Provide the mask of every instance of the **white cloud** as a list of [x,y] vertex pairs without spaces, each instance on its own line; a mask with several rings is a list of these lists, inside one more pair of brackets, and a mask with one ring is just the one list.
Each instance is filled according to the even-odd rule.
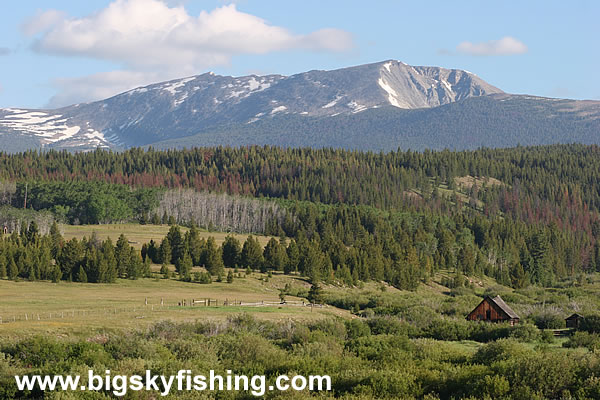
[[8,48],[4,47],[0,47],[0,56],[2,56],[10,54],[11,50]]
[[[354,45],[351,36],[346,32],[335,29],[325,29],[305,35],[296,35],[281,27],[271,25],[259,17],[238,11],[234,4],[223,6],[209,12],[203,11],[196,17],[189,15],[183,6],[171,7],[161,0],[116,0],[100,12],[83,18],[63,18],[53,23],[52,27],[35,42],[34,47],[37,51],[55,54],[83,56],[114,61],[133,67],[166,66],[184,64],[202,67],[227,64],[235,54],[262,54],[275,51],[294,49],[321,50],[338,52],[349,50]],[[30,26],[45,26],[46,13],[39,15],[40,23],[35,18],[29,21]]]
[[203,11],[197,16],[189,15],[181,2],[169,0],[115,0],[99,12],[80,18],[70,18],[59,11],[53,10],[39,13],[22,25],[23,32],[37,36],[32,46],[35,51],[48,54],[84,57],[111,61],[119,65],[121,70],[87,77],[63,80],[55,82],[62,91],[49,102],[53,105],[65,105],[68,100],[77,98],[81,101],[96,99],[103,93],[117,94],[116,90],[122,90],[149,83],[154,79],[172,78],[199,73],[213,66],[229,65],[233,56],[244,54],[264,54],[277,51],[294,50],[344,52],[354,48],[353,38],[348,32],[330,28],[318,30],[307,34],[294,34],[283,27],[275,26],[256,16],[238,11],[235,4],[224,5],[211,11]]
[[476,43],[468,42],[462,42],[457,46],[456,50],[461,53],[478,56],[512,55],[526,53],[528,50],[527,46],[522,42],[515,38],[507,36],[499,40],[493,40],[485,42]]
[[22,32],[29,36],[31,36],[41,32],[49,28],[58,23],[66,17],[66,14],[63,12],[55,10],[49,10],[44,12],[40,11],[34,16],[26,20],[21,26]]

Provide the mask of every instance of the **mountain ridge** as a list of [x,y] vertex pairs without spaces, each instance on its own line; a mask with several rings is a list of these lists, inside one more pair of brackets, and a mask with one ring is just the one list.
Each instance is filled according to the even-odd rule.
[[[327,71],[314,70],[288,76],[276,75],[232,77],[206,73],[135,88],[104,100],[74,105],[52,110],[0,109],[0,146],[14,138],[28,137],[26,148],[37,140],[41,148],[66,148],[72,150],[87,150],[99,147],[118,149],[167,143],[178,146],[177,141],[192,145],[205,145],[206,132],[221,132],[222,143],[233,143],[224,130],[232,129],[237,133],[235,143],[262,144],[256,126],[268,126],[271,131],[280,131],[279,135],[300,135],[299,129],[306,124],[322,133],[318,140],[307,140],[303,146],[336,146],[336,140],[327,141],[328,136],[352,129],[355,114],[379,115],[372,110],[393,107],[397,122],[387,121],[389,136],[384,141],[411,148],[412,144],[402,142],[402,125],[410,125],[411,118],[431,118],[438,114],[430,110],[475,98],[498,96],[498,103],[507,94],[468,71],[424,66],[411,66],[395,59]],[[358,133],[368,137],[370,131],[381,132],[385,127],[374,118],[359,118],[371,121]],[[391,145],[377,146],[361,139],[360,149],[389,149]],[[266,144],[295,142],[284,137],[273,137],[273,141]],[[453,131],[462,129],[460,121],[456,121],[446,129]],[[412,126],[412,135],[427,133]],[[439,147],[440,141],[432,140],[429,147]],[[545,100],[533,97],[542,103],[531,107],[540,108]],[[598,113],[594,102],[590,116]],[[432,125],[430,121],[423,120],[422,126]]]

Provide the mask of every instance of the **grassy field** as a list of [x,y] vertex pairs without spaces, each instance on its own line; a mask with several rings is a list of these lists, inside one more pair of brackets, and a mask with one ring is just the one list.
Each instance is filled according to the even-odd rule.
[[[3,322],[0,326],[0,335],[21,336],[31,333],[50,332],[69,334],[83,334],[115,328],[143,328],[160,320],[191,321],[198,319],[223,319],[230,315],[246,312],[251,313],[262,319],[293,320],[313,319],[331,315],[349,316],[348,312],[332,307],[313,309],[297,306],[269,306],[251,307],[247,306],[207,307],[203,306],[185,307],[177,306],[183,300],[217,299],[221,305],[224,300],[250,302],[279,302],[279,291],[287,282],[296,287],[308,285],[302,278],[274,274],[266,283],[264,274],[254,273],[237,278],[231,284],[214,282],[210,284],[187,283],[182,281],[149,278],[136,280],[120,280],[115,284],[96,284],[36,282],[0,280],[0,317]],[[286,300],[302,300],[288,296]]]
[[[134,247],[141,248],[142,244],[148,242],[152,239],[156,242],[159,242],[165,237],[171,227],[167,225],[142,225],[130,223],[126,224],[83,225],[71,225],[61,224],[60,229],[64,237],[68,240],[74,237],[81,240],[84,236],[89,237],[94,231],[102,241],[109,236],[114,244],[120,235],[124,234]],[[224,241],[228,233],[220,232],[199,231],[202,238],[207,238],[211,236],[215,238],[216,243],[219,245]],[[258,240],[264,247],[270,238],[269,236],[254,235]],[[248,235],[244,234],[232,234],[242,243],[245,241]],[[189,228],[181,227],[182,233],[186,232]]]

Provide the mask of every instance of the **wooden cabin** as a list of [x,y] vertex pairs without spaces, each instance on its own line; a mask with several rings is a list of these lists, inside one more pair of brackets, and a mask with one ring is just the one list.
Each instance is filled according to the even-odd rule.
[[506,322],[509,322],[511,326],[519,323],[520,317],[498,296],[494,297],[486,296],[482,301],[466,318],[467,320],[474,321]]
[[584,317],[576,313],[575,313],[565,319],[567,328],[572,328],[577,329],[579,326],[580,322]]

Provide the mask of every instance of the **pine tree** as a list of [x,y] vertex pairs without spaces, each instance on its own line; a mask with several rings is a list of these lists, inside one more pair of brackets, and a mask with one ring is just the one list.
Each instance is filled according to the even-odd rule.
[[300,252],[297,244],[295,240],[291,240],[290,244],[288,246],[286,251],[287,255],[287,261],[284,268],[284,273],[287,274],[293,273],[298,271],[300,260]]
[[115,249],[110,238],[107,238],[107,240],[103,242],[101,247],[100,262],[100,266],[99,268],[100,272],[99,281],[106,283],[113,283],[116,281],[118,273],[117,266],[117,261],[115,255]]
[[199,267],[202,263],[202,254],[204,250],[204,241],[200,237],[199,232],[196,226],[192,225],[190,229],[185,235],[185,241],[187,249],[188,249],[194,265]]
[[126,274],[128,279],[136,280],[142,275],[142,271],[143,265],[140,253],[134,248],[130,246],[129,251],[129,255],[128,259],[129,261],[126,267]]
[[259,269],[263,263],[263,254],[262,249],[257,239],[256,239],[250,234],[244,243],[241,254],[241,265],[244,267],[249,267],[255,270]]
[[57,223],[54,221],[50,229],[51,245],[51,254],[56,261],[59,257],[60,251],[64,244],[64,239],[60,233]]
[[229,268],[233,268],[240,264],[241,251],[241,246],[239,241],[232,235],[228,235],[222,245],[223,262],[225,267]]
[[175,264],[181,280],[187,281],[191,281],[191,272],[193,265],[191,257],[188,253],[185,253],[183,257],[179,259],[177,263]]
[[115,254],[117,273],[118,277],[125,278],[127,277],[127,269],[131,262],[130,255],[131,257],[130,247],[126,238],[122,233],[118,239],[115,248]]
[[309,291],[307,298],[310,303],[315,304],[323,304],[324,300],[324,294],[322,289],[318,283],[313,283]]
[[172,256],[171,249],[171,245],[168,238],[166,236],[161,242],[159,249],[159,261],[164,264],[170,264],[171,262]]
[[171,275],[170,271],[167,265],[163,263],[160,270],[160,273],[163,275],[164,279],[168,279],[172,276]]
[[204,255],[205,266],[208,272],[212,275],[221,275],[224,270],[223,260],[221,250],[220,248],[216,246],[215,240],[212,236],[207,239]]
[[233,283],[234,279],[234,276],[232,271],[230,269],[227,275],[227,283]]
[[52,269],[50,274],[50,278],[53,283],[57,283],[61,280],[62,274],[62,272],[59,266],[60,265],[55,265]]
[[141,276],[148,278],[152,277],[152,275],[150,259],[148,256],[143,262],[141,274]]
[[58,260],[63,272],[63,279],[68,280],[72,280],[78,271],[80,264],[83,260],[84,256],[84,247],[75,237],[67,242],[62,249]]
[[88,282],[87,275],[83,266],[80,266],[79,269],[78,274],[77,272],[76,279],[77,281],[82,283],[86,283]]
[[263,252],[264,262],[262,272],[266,272],[268,270],[275,270],[279,271],[283,270],[287,262],[287,257],[286,250],[275,238],[271,238],[265,247]]
[[7,275],[7,259],[5,254],[0,251],[0,279],[5,278]]
[[13,258],[11,256],[8,265],[7,272],[7,276],[9,280],[13,280],[17,279],[18,275],[19,272],[16,264]]
[[171,225],[166,237],[171,247],[171,259],[167,262],[175,263],[177,259],[183,258],[184,254],[186,250],[184,241],[181,232],[180,228],[176,225]]

